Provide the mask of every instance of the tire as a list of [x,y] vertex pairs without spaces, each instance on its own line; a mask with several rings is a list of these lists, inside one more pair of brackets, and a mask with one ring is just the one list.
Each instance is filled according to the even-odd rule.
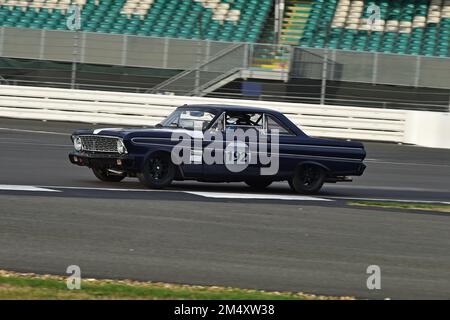
[[107,170],[107,169],[92,168],[92,170],[94,174],[99,180],[107,182],[118,182],[122,181],[125,177],[126,176],[120,175],[110,174]]
[[255,179],[251,180],[245,180],[245,182],[250,188],[258,190],[262,190],[266,188],[270,185],[271,185],[273,181],[267,180],[262,180]]
[[326,173],[324,169],[319,166],[310,164],[306,164],[298,167],[296,170],[292,179],[288,181],[291,189],[297,193],[306,194],[315,194],[319,192],[323,185],[325,181],[326,177]]
[[162,189],[169,186],[172,182],[175,176],[176,171],[174,165],[171,160],[170,155],[162,153],[153,154],[145,161],[143,171],[137,175],[140,182],[146,186],[153,189]]

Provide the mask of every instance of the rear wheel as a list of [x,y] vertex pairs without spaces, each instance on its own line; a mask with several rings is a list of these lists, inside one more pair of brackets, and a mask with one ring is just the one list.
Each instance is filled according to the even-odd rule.
[[157,189],[161,189],[169,186],[172,182],[175,176],[175,167],[171,160],[170,156],[166,154],[162,153],[156,153],[158,154],[151,155],[146,161],[144,165],[143,171],[137,175],[141,183],[145,185],[150,188]]
[[295,172],[293,177],[289,180],[289,184],[292,190],[298,193],[307,194],[314,194],[320,191],[325,181],[326,177],[326,173],[324,169],[319,166],[310,164],[306,164],[298,167]]
[[107,182],[118,182],[122,181],[125,177],[124,175],[118,175],[110,173],[107,169],[93,168],[92,169],[92,170],[94,174],[99,180]]
[[268,180],[263,180],[253,179],[251,180],[246,180],[245,183],[250,187],[254,189],[261,190],[265,189],[266,188],[271,184],[272,184],[272,181]]

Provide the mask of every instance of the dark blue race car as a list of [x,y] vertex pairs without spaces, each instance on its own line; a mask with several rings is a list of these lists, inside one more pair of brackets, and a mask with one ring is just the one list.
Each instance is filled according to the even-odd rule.
[[281,113],[273,110],[260,108],[220,105],[186,105],[178,108],[158,125],[149,128],[80,130],[75,131],[71,137],[74,144],[75,151],[69,154],[70,161],[74,164],[91,168],[95,176],[103,181],[118,182],[127,177],[137,177],[142,183],[151,188],[164,188],[170,185],[173,180],[194,180],[206,182],[244,182],[251,187],[263,189],[275,181],[287,181],[294,191],[309,194],[318,192],[325,182],[351,181],[350,176],[362,176],[366,166],[362,163],[366,155],[363,143],[313,138],[308,136]]

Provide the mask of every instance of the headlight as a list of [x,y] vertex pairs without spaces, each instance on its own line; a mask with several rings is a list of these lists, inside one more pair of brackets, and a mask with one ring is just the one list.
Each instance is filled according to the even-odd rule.
[[122,154],[126,154],[127,152],[126,148],[122,140],[117,140],[117,149],[118,153]]
[[77,151],[81,151],[82,149],[82,145],[81,138],[79,137],[74,137],[73,141],[74,145],[74,149]]

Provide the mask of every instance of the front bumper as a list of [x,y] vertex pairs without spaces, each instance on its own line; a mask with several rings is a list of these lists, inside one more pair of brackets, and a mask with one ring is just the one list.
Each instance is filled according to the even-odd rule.
[[90,167],[110,169],[127,170],[134,170],[136,162],[134,157],[129,155],[108,154],[90,153],[77,152],[73,152],[69,154],[69,159],[71,163],[80,166],[85,166]]

